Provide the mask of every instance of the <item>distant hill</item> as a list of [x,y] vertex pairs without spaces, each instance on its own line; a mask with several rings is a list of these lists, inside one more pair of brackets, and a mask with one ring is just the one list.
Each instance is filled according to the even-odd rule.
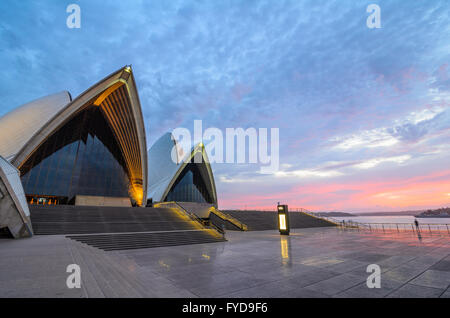
[[390,212],[386,211],[382,212],[383,211],[377,212],[359,213],[355,213],[355,215],[360,216],[415,216],[425,211],[426,210],[414,210],[410,211],[404,211]]
[[417,217],[450,217],[450,208],[446,207],[448,208],[442,208],[434,210],[427,210],[419,214]]
[[318,216],[329,217],[341,217],[352,216],[356,216],[358,215],[349,213],[341,212],[315,212],[317,213],[313,213]]

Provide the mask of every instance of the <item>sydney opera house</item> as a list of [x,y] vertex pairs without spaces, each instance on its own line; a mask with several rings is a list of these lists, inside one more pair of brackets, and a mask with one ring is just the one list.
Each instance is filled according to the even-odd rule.
[[[218,210],[215,180],[202,142],[189,149],[181,146],[171,132],[163,134],[147,151],[145,124],[132,69],[127,66],[113,73],[74,98],[66,91],[36,100],[14,109],[0,118],[0,296],[5,297],[183,297],[386,297],[448,297],[449,268],[442,250],[448,242],[448,228],[443,232],[422,231],[411,224],[411,229],[391,231],[352,222],[340,222],[303,211],[289,212],[286,205],[277,205],[277,211]],[[369,274],[375,262],[389,266],[383,274],[383,287],[371,288],[367,282],[377,273]]]
[[[7,228],[15,238],[32,235],[29,206],[40,205],[138,207],[144,207],[160,202],[174,201],[181,202],[196,202],[217,207],[217,198],[213,175],[202,143],[195,146],[190,153],[183,153],[170,132],[164,135],[147,151],[146,135],[143,115],[134,77],[131,68],[126,66],[113,73],[74,98],[66,91],[47,96],[18,107],[0,118],[0,228]],[[177,158],[175,163],[171,157],[172,149],[176,149]],[[201,156],[202,161],[195,160],[196,156]]]

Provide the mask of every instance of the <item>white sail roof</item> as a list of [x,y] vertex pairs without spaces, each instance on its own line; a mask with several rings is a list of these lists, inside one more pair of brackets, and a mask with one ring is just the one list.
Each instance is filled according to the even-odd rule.
[[71,102],[71,97],[68,91],[61,92],[37,99],[16,108],[0,118],[0,155],[9,160],[16,155],[19,151],[31,137],[43,127],[51,119],[69,103]]
[[[168,193],[179,175],[195,155],[202,155],[203,161],[207,166],[208,173],[212,188],[214,201],[217,202],[217,198],[214,179],[212,173],[205,150],[204,145],[200,143],[193,147],[190,153],[183,154],[183,149],[177,142],[172,133],[166,133],[155,142],[148,152],[148,173],[147,199],[151,198],[153,202],[161,202],[165,200]],[[174,154],[172,159],[172,150]]]
[[148,190],[147,199],[151,198],[155,202],[160,202],[169,184],[179,168],[179,152],[175,151],[175,163],[172,159],[172,149],[178,149],[176,141],[172,134],[168,132],[158,139],[148,151],[148,183],[147,192]]
[[100,107],[114,134],[122,151],[131,182],[129,191],[131,195],[139,205],[146,201],[147,171],[147,159],[145,130],[141,107],[133,74],[130,66],[125,66],[93,85],[72,101],[69,92],[64,92],[48,96],[21,106],[0,118],[0,155],[9,160],[15,167],[20,168],[32,154],[41,145],[80,111],[93,105]]

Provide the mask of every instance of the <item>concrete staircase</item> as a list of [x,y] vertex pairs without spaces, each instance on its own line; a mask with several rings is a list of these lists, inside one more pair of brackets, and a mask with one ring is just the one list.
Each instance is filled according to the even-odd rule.
[[82,270],[82,276],[81,274],[83,294],[89,298],[129,298],[179,297],[194,297],[196,296],[180,289],[169,281],[156,273],[146,270],[127,257],[116,252],[105,252],[84,244],[69,239],[68,243],[73,259],[74,263],[79,265]]
[[210,210],[213,205],[211,204],[205,203],[185,202],[177,202],[177,204],[187,211],[194,214],[198,217],[201,218],[209,218]]
[[[274,211],[253,211],[247,210],[243,211],[229,210],[222,211],[237,219],[248,226],[248,230],[253,231],[270,230],[274,230],[278,229],[277,213]],[[289,212],[290,226],[292,228],[300,228],[323,227],[334,226],[336,225],[326,220],[314,217],[302,212]],[[229,226],[230,231],[234,229]]]
[[59,206],[30,206],[31,221],[35,230],[35,235],[65,235],[69,238],[106,251],[171,246],[218,242],[226,241],[217,231],[205,227],[180,211],[172,208],[144,208],[110,207],[68,206]]
[[241,221],[234,218],[230,215],[226,214],[221,211],[215,209],[213,210],[212,210],[209,216],[209,221],[214,225],[219,228],[225,228],[225,230],[247,231],[248,229],[247,225],[242,222]]
[[206,229],[204,230],[178,231],[156,232],[128,233],[84,235],[68,236],[66,237],[106,251],[148,248],[171,246],[175,246],[195,244],[212,243],[225,241],[221,235],[216,234],[216,231]]
[[171,209],[163,208],[138,208],[116,207],[100,207],[59,205],[61,206],[30,206],[31,219],[36,235],[81,234],[104,233],[137,232],[162,231],[187,230],[194,230],[199,229],[198,225],[186,218]]

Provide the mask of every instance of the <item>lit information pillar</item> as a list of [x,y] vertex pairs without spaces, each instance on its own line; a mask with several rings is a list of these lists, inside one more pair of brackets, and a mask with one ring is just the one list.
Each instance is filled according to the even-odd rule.
[[280,205],[280,203],[277,207],[278,215],[278,225],[279,231],[281,235],[289,235],[290,229],[289,221],[288,206],[286,205]]

